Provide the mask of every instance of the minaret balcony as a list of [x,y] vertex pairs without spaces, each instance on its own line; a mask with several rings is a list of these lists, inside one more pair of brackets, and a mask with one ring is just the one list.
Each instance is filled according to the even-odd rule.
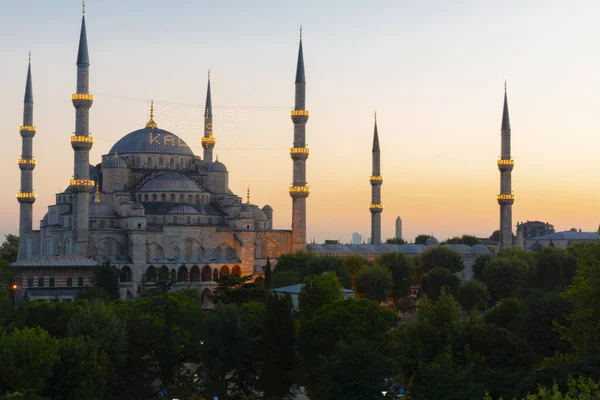
[[84,193],[89,193],[95,186],[95,181],[91,180],[79,179],[71,179],[69,182],[70,187],[71,191],[75,192]]
[[18,164],[21,170],[33,170],[38,162],[34,159],[25,159],[21,158],[19,159],[18,160]]
[[29,204],[34,203],[37,196],[36,193],[32,192],[23,192],[21,191],[16,194],[17,199],[19,203],[27,203]]
[[515,200],[515,195],[509,194],[500,194],[498,195],[497,196],[497,200],[499,205],[513,205],[513,204]]
[[307,110],[292,110],[291,112],[291,116],[293,123],[306,123],[309,117],[309,111]]
[[369,179],[370,182],[372,186],[379,186],[382,184],[383,180],[383,176],[379,175],[371,175]]
[[497,162],[498,167],[501,172],[507,171],[511,171],[514,167],[514,160],[510,159],[499,159]]
[[295,198],[306,198],[309,196],[310,192],[310,188],[308,185],[296,186],[292,185],[289,187],[289,191],[290,197]]
[[203,148],[209,148],[214,147],[216,143],[216,139],[214,137],[210,136],[209,137],[205,137],[201,138],[201,143]]
[[291,157],[294,161],[299,160],[306,160],[308,157],[309,153],[309,149],[305,147],[301,147],[299,148],[290,148],[290,153]]
[[384,207],[383,204],[378,204],[370,203],[369,205],[369,209],[371,213],[380,213],[382,212]]
[[94,142],[94,138],[90,136],[85,136],[82,135],[78,136],[71,136],[70,139],[71,144],[73,149],[76,150],[90,150],[92,147]]
[[77,94],[72,94],[72,101],[74,106],[77,107],[89,107],[93,104],[94,96],[90,94],[86,93],[75,93]]
[[20,126],[19,129],[20,133],[23,138],[29,138],[34,136],[36,132],[37,128],[35,126],[31,126],[23,125],[25,126]]

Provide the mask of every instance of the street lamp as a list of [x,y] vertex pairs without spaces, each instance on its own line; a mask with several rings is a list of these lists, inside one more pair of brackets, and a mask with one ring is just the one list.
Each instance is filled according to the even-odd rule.
[[13,290],[17,290],[18,286],[15,282],[14,285],[13,283],[11,287],[12,289]]
[[387,391],[383,391],[381,392],[383,396],[384,398],[386,396],[388,392]]

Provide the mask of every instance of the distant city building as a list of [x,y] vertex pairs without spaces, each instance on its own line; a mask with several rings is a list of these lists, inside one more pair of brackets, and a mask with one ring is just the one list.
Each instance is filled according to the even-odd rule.
[[536,250],[551,246],[562,249],[565,249],[577,243],[597,242],[599,238],[598,232],[583,232],[580,230],[572,229],[568,231],[551,233],[535,237],[529,239],[525,239],[525,250]]
[[395,222],[395,238],[400,239],[402,239],[402,219],[398,216]]
[[516,234],[517,247],[524,249],[525,247],[525,241],[532,238],[545,235],[550,234],[555,232],[554,226],[548,222],[534,221],[528,221],[521,223],[517,223],[517,236]]
[[372,240],[371,237],[368,237],[366,241],[366,244],[372,244]]
[[364,243],[363,242],[363,236],[360,234],[356,232],[352,234],[352,244],[356,244],[356,245]]

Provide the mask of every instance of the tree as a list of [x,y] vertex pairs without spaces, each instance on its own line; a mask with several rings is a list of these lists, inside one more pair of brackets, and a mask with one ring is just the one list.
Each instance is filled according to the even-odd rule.
[[95,298],[112,300],[116,300],[120,298],[119,278],[120,274],[116,267],[112,266],[108,260],[99,266],[94,272],[94,273],[90,278],[91,287],[87,288],[87,292],[86,297],[91,299]]
[[425,293],[429,299],[435,302],[439,297],[444,287],[447,287],[450,294],[456,295],[458,291],[458,287],[460,283],[459,278],[446,269],[440,267],[436,267],[427,272],[423,277],[423,288]]
[[442,244],[464,244],[470,246],[472,246],[480,243],[480,240],[476,237],[472,235],[462,235],[462,237],[456,237],[450,238],[444,241]]
[[217,281],[218,285],[213,296],[213,300],[218,303],[242,305],[241,304],[250,301],[262,301],[266,294],[266,292],[259,283],[252,280],[252,276],[248,275],[240,277],[232,274],[221,275]]
[[96,342],[84,337],[69,338],[59,340],[58,353],[60,360],[55,365],[52,379],[47,394],[51,399],[65,400],[105,399],[111,387],[114,369],[107,354]]
[[401,238],[389,238],[384,242],[387,244],[393,244],[402,245],[407,243],[406,240],[405,240]]
[[460,285],[458,292],[458,300],[464,310],[468,311],[474,308],[480,311],[487,309],[487,303],[489,296],[487,286],[483,282],[476,280],[471,280]]
[[68,325],[67,332],[68,336],[75,337],[79,336],[88,337],[95,341],[101,348],[105,350],[114,364],[120,366],[126,362],[128,338],[125,324],[122,319],[118,316],[114,306],[110,303],[106,303],[98,300],[84,300],[81,306],[71,318]]
[[333,272],[328,272],[321,275],[315,275],[307,277],[304,281],[304,285],[299,294],[299,311],[302,316],[307,317],[322,307],[327,304],[333,303],[343,298],[342,292],[343,288],[337,275]]
[[489,263],[492,258],[490,254],[480,254],[475,260],[475,261],[472,267],[473,274],[474,278],[481,280],[484,268]]
[[485,313],[483,317],[486,324],[493,324],[510,330],[514,328],[515,321],[517,320],[519,312],[521,311],[522,305],[520,299],[514,298],[504,298],[492,308]]
[[578,260],[577,273],[570,288],[565,292],[565,296],[572,302],[574,308],[572,313],[567,315],[567,320],[571,326],[561,326],[562,338],[571,343],[576,353],[582,357],[587,357],[600,354],[600,309],[597,302],[600,297],[600,260],[600,242],[577,244],[574,250]]
[[369,266],[373,263],[368,259],[364,257],[357,255],[350,255],[352,256],[347,256],[343,258],[343,262],[346,269],[351,275],[351,288],[355,290],[356,284],[356,278],[359,273],[364,266]]
[[289,286],[301,283],[299,275],[296,271],[289,271],[291,270],[283,271],[279,271],[277,268],[272,275],[271,282],[271,289]]
[[62,338],[67,336],[67,329],[68,323],[73,313],[78,305],[77,303],[59,302],[50,302],[40,299],[38,300],[28,301],[24,303],[16,310],[14,321],[15,326],[21,328],[38,326],[47,331],[52,336],[58,338]]
[[381,389],[384,379],[388,374],[388,369],[385,360],[376,346],[371,343],[361,341],[352,345],[341,345],[334,355],[328,362],[326,369],[326,374],[323,384],[323,400],[381,400]]
[[441,267],[446,269],[452,273],[456,273],[462,271],[464,267],[462,255],[456,251],[442,246],[435,246],[425,250],[421,253],[420,258],[423,269],[426,274],[430,270],[436,267]]
[[416,236],[414,242],[416,244],[420,244],[425,245],[427,240],[427,239],[431,237],[431,235],[425,234],[420,234]]
[[414,281],[415,266],[412,258],[401,252],[390,252],[388,253],[383,253],[376,259],[376,263],[389,270],[392,274],[393,286],[391,294],[391,297],[397,301],[407,296],[410,291],[410,287]]
[[489,289],[491,300],[496,302],[504,298],[514,297],[518,297],[523,294],[530,271],[528,265],[521,259],[514,257],[497,257],[489,262],[483,270],[481,280]]
[[[553,384],[551,389],[544,387],[539,387],[537,394],[529,394],[520,400],[588,400],[600,398],[600,385],[589,378],[581,377],[577,380],[571,377],[570,377],[567,383],[568,388],[567,392],[563,394],[556,383]],[[487,392],[483,400],[492,400],[492,398]]]
[[58,341],[50,336],[47,332],[39,328],[25,328],[21,330],[17,328],[10,334],[5,333],[0,338],[0,393],[9,392],[24,392],[29,390],[38,392],[42,390],[51,376],[54,365],[58,360]]
[[292,301],[288,294],[284,297],[273,294],[266,298],[266,311],[264,321],[262,321],[262,339],[260,348],[261,360],[258,387],[265,395],[265,400],[280,400],[287,397],[293,383],[292,374],[296,364],[295,355],[295,341],[294,322],[292,316]]
[[272,272],[270,258],[267,258],[265,269],[264,278],[264,287],[265,289],[269,289],[271,288],[272,280]]
[[374,265],[369,267],[363,267],[356,277],[356,282],[357,292],[363,295],[367,299],[376,301],[378,304],[387,301],[391,293],[394,283],[392,279],[392,274],[389,270],[378,265]]
[[19,246],[19,237],[13,234],[5,235],[5,240],[0,247],[0,259],[6,260],[10,263],[14,263],[17,259]]
[[572,280],[576,274],[577,264],[577,259],[570,251],[553,247],[547,247],[536,252],[535,286],[545,290],[552,290],[556,288],[566,288],[571,285]]

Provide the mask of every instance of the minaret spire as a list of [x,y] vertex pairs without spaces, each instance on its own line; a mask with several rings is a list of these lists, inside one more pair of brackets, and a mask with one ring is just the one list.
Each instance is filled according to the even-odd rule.
[[93,145],[94,139],[90,136],[89,127],[89,111],[93,103],[94,97],[89,92],[89,59],[85,18],[85,10],[83,5],[82,10],[82,19],[77,60],[77,80],[76,93],[72,95],[72,102],[76,111],[75,126],[75,135],[71,137],[70,141],[75,154],[74,173],[69,188],[74,193],[73,212],[73,238],[74,242],[73,253],[86,258],[89,254],[89,212],[90,196],[96,183],[89,177],[89,152]]
[[153,100],[151,100],[150,113],[150,118],[145,127],[148,128],[153,129],[157,129],[158,127],[156,123],[153,118],[154,118],[154,107]]
[[250,204],[250,187],[248,184],[247,193],[247,202],[245,203]]
[[374,128],[372,154],[372,173],[370,179],[372,190],[371,202],[369,206],[369,209],[371,213],[371,243],[377,245],[381,244],[381,214],[383,210],[383,205],[381,202],[381,187],[383,180],[380,171],[380,150],[377,123],[377,115],[375,111],[374,118]]
[[206,97],[204,119],[204,136],[201,140],[202,146],[204,149],[204,153],[203,157],[205,162],[213,162],[213,149],[216,143],[216,141],[213,135],[213,128],[212,124],[213,120],[211,92],[210,81],[210,70],[209,68],[208,73],[207,93]]
[[500,205],[500,248],[512,248],[512,206],[516,197],[512,193],[512,187],[511,176],[514,165],[514,161],[511,156],[511,131],[508,106],[506,82],[505,80],[504,91],[504,101],[501,128],[501,156],[497,163],[500,171],[500,178],[501,182],[500,193],[497,197],[498,204]]
[[309,117],[309,113],[305,106],[305,95],[306,85],[302,43],[302,28],[300,28],[300,36],[295,85],[295,106],[291,113],[291,117],[294,124],[294,139],[293,146],[290,151],[291,157],[293,161],[293,181],[289,189],[289,193],[292,198],[293,203],[292,220],[292,251],[304,250],[306,246],[306,199],[309,195],[310,191],[306,181],[306,161],[309,154],[309,150],[306,145],[306,124]]
[[20,128],[20,134],[22,138],[22,153],[18,163],[21,173],[21,183],[20,190],[17,194],[17,199],[20,204],[19,229],[19,250],[17,260],[29,259],[31,250],[27,247],[28,240],[27,236],[32,229],[32,210],[36,195],[33,190],[33,171],[36,165],[36,161],[33,157],[33,139],[36,132],[36,128],[33,124],[33,97],[31,67],[31,52],[29,52],[29,58],[24,99],[23,124]]

